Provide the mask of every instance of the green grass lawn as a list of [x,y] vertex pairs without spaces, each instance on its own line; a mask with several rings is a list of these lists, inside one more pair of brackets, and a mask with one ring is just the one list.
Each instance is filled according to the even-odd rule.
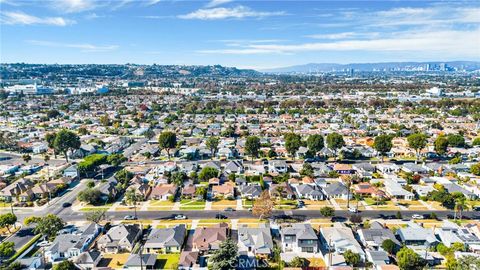
[[156,265],[157,269],[175,269],[178,267],[178,263],[180,258],[180,254],[159,254],[157,257],[157,261]]
[[249,208],[253,206],[253,201],[249,200],[243,200],[243,205],[244,207],[248,207]]
[[183,200],[181,201],[180,210],[203,210],[205,207],[205,201],[186,200]]

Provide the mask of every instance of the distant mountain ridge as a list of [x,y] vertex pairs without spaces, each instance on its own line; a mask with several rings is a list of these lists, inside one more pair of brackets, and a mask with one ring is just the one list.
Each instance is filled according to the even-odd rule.
[[413,71],[417,70],[430,71],[436,71],[440,70],[444,71],[455,70],[460,70],[471,71],[480,70],[480,62],[474,61],[431,61],[427,62],[391,62],[369,63],[352,63],[348,64],[326,63],[311,63],[303,65],[299,65],[263,70],[258,71],[269,73],[313,73],[322,72],[345,71],[351,70],[358,71],[391,71],[395,70],[402,71]]

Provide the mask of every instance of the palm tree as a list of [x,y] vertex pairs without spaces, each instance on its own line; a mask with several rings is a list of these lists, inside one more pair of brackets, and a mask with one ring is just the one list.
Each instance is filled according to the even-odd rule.
[[25,154],[21,156],[23,157],[21,158],[25,161],[24,162],[28,164],[29,160],[30,162],[32,158],[30,155],[26,154]]
[[457,217],[457,212],[461,213],[460,214],[460,221],[462,218],[463,210],[468,209],[468,206],[465,201],[465,196],[464,198],[463,196],[456,199],[455,200],[455,209],[454,207],[455,213],[454,217],[455,221]]
[[347,188],[347,210],[350,206],[350,195],[352,182],[352,178],[350,176],[346,176],[343,180],[343,181],[345,184]]

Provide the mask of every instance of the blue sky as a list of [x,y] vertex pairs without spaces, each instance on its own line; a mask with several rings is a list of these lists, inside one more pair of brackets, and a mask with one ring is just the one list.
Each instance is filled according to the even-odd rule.
[[0,62],[55,63],[115,63],[162,64],[212,64],[261,69],[311,63],[354,63],[358,62],[480,60],[480,1],[474,1],[243,1],[223,0],[201,1],[159,0],[76,0],[40,1],[0,0]]

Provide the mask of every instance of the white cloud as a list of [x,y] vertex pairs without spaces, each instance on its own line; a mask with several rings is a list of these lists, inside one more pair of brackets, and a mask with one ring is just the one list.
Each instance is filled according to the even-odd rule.
[[148,0],[147,2],[146,0],[146,5],[149,6],[154,5],[162,1],[163,0]]
[[210,20],[214,20],[227,19],[231,18],[238,19],[250,17],[257,18],[261,18],[271,16],[285,15],[286,13],[282,11],[278,12],[262,12],[253,10],[248,7],[242,6],[239,6],[231,8],[224,8],[200,9],[188,14],[182,15],[177,16],[182,19],[189,19]]
[[210,8],[218,6],[224,4],[234,1],[232,0],[212,0],[206,4],[205,7]]
[[120,46],[116,45],[101,45],[103,46],[89,44],[87,43],[67,43],[57,42],[38,40],[27,40],[28,43],[39,46],[49,47],[68,48],[79,49],[83,52],[102,52],[111,51],[116,49]]
[[453,57],[469,57],[478,59],[480,56],[480,27],[475,30],[463,31],[450,30],[444,31],[432,31],[410,32],[394,33],[392,38],[385,38],[366,40],[346,40],[331,42],[321,42],[290,44],[252,44],[241,48],[235,49],[205,50],[198,52],[210,54],[237,54],[241,55],[250,54],[278,54],[323,51],[375,51],[379,52],[383,51],[430,54],[442,57],[450,56]]
[[76,13],[91,10],[96,8],[98,4],[95,0],[57,0],[51,2],[52,7],[61,12],[68,13]]
[[2,12],[0,15],[0,20],[3,24],[14,25],[45,25],[64,26],[75,23],[75,21],[67,19],[60,17],[39,17],[31,15],[21,12]]

